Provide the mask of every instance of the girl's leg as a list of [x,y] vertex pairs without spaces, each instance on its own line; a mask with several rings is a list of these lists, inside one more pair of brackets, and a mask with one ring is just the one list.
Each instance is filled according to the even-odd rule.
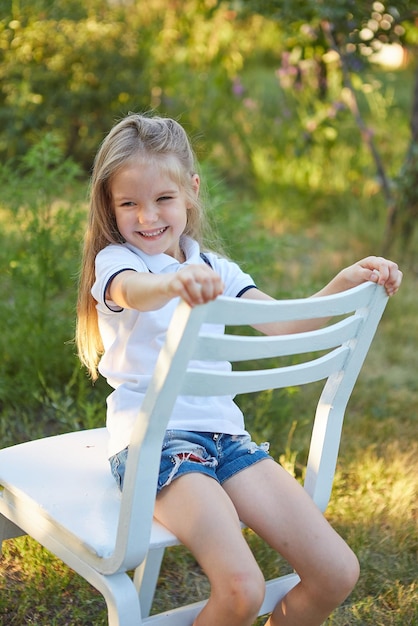
[[275,608],[266,626],[319,626],[334,609],[348,596],[358,579],[359,569],[357,558],[343,540],[332,528],[300,484],[273,460],[267,459],[249,467],[230,478],[223,485],[230,497],[241,520],[263,538],[288,561],[300,576],[301,581]]
[[240,523],[235,509],[229,497],[224,490],[214,479],[199,473],[189,473],[179,477],[161,491],[156,501],[155,517],[178,537],[182,543],[189,548],[207,575],[211,584],[211,593],[208,603],[196,619],[194,626],[251,626],[256,618],[264,597],[265,583],[263,576],[242,534]]

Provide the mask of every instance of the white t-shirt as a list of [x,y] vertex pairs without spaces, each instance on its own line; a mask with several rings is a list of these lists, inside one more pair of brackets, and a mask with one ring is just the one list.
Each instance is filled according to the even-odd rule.
[[[201,257],[198,243],[185,236],[182,240],[182,248],[186,257],[185,263],[181,264],[172,257],[164,254],[149,256],[129,244],[109,245],[98,253],[96,260],[96,279],[92,289],[92,295],[96,299],[100,331],[105,351],[100,361],[99,370],[114,390],[107,399],[107,426],[110,436],[109,457],[128,446],[134,421],[137,416],[160,350],[164,342],[167,328],[179,298],[174,299],[158,310],[146,312],[120,308],[113,302],[106,299],[106,289],[112,278],[121,271],[131,269],[139,272],[168,273],[176,272],[186,265],[206,263]],[[167,428],[233,434],[245,434],[243,415],[230,396],[203,398],[191,396],[179,396],[169,420]],[[252,278],[243,272],[235,263],[211,253],[205,253],[210,265],[223,278],[225,296],[236,297],[244,290],[254,285]],[[228,362],[211,363],[211,369],[214,365],[221,371],[228,371],[232,368]],[[224,327],[220,325],[210,325],[211,332],[224,333]],[[194,362],[192,367],[205,367],[202,363]]]

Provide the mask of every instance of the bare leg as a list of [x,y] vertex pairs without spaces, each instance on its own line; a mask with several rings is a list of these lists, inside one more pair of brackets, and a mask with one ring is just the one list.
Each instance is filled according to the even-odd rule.
[[162,490],[156,501],[155,517],[168,528],[189,548],[204,570],[211,584],[211,593],[208,603],[196,619],[194,626],[251,626],[256,618],[264,597],[265,583],[261,572],[243,536],[236,511],[229,497],[220,485],[210,477],[195,472],[178,477],[173,483]]
[[262,537],[288,561],[300,576],[301,581],[276,607],[265,626],[319,626],[338,605],[348,596],[358,579],[359,568],[357,559],[345,542],[332,528],[300,484],[280,466],[271,460],[264,460],[237,474],[224,483],[224,487],[234,504],[240,519]]

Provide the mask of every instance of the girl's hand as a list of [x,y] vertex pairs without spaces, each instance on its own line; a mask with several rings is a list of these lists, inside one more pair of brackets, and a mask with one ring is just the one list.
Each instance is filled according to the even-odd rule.
[[171,297],[180,297],[186,301],[192,307],[196,305],[205,303],[214,299],[223,293],[224,287],[223,283],[219,275],[206,265],[189,265],[172,276],[169,287]]
[[340,274],[352,287],[356,286],[367,281],[371,281],[383,286],[389,296],[393,296],[398,290],[402,282],[403,274],[399,269],[396,263],[382,257],[370,256],[344,269]]

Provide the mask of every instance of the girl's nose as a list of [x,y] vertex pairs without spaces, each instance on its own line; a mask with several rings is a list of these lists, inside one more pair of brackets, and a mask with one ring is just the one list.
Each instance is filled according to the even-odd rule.
[[144,206],[139,209],[138,214],[138,219],[139,223],[143,225],[155,223],[158,219],[158,213],[154,206]]

